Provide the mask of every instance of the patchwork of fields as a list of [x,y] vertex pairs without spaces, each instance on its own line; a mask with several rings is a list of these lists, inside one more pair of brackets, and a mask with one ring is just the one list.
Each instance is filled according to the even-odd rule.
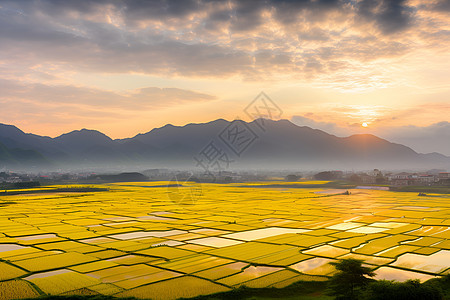
[[404,193],[370,190],[352,190],[350,195],[335,195],[310,188],[263,188],[252,185],[234,185],[202,184],[202,196],[194,201],[189,201],[190,188],[165,187],[167,182],[109,184],[110,191],[90,193],[50,193],[9,196],[0,196],[0,299],[12,299],[38,296],[42,294],[97,294],[156,299],[173,299],[225,291],[244,285],[251,287],[284,287],[298,280],[324,280],[335,272],[329,262],[350,257],[361,259],[376,270],[377,278],[404,280],[410,278],[427,279],[450,272],[450,195],[419,196],[415,193]]

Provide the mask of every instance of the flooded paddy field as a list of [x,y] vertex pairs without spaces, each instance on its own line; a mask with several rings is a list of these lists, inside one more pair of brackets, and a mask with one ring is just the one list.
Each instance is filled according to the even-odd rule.
[[376,278],[402,281],[413,278],[424,280],[450,273],[450,195],[420,196],[414,193],[373,190],[350,190],[349,194],[336,193],[313,187],[314,182],[309,183],[307,188],[290,188],[286,183],[282,190],[273,188],[274,184],[257,183],[233,185],[206,184],[182,187],[172,185],[168,182],[105,184],[96,192],[12,195],[0,197],[0,299],[35,297],[45,294],[58,295],[78,294],[83,295],[101,294],[122,297],[173,299],[222,292],[241,286],[282,288],[300,280],[325,280],[336,271],[329,263],[344,258],[358,258],[375,270]]

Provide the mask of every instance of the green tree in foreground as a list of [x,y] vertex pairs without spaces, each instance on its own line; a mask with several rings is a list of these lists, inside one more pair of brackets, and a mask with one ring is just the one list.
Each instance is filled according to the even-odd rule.
[[382,300],[386,299],[405,300],[439,300],[443,299],[440,289],[429,284],[421,284],[417,278],[416,280],[408,280],[405,282],[399,282],[383,280],[377,281],[369,284],[360,299],[369,300]]
[[373,277],[375,274],[370,268],[362,266],[362,261],[355,259],[345,259],[338,262],[334,262],[330,263],[336,268],[338,272],[330,279],[328,287],[330,291],[329,294],[334,296],[338,299],[358,299],[358,295],[359,295],[362,288],[372,281],[369,277]]
[[422,284],[429,286],[435,290],[439,290],[442,295],[442,299],[449,300],[450,300],[450,274],[448,274],[442,277],[433,278],[429,280]]

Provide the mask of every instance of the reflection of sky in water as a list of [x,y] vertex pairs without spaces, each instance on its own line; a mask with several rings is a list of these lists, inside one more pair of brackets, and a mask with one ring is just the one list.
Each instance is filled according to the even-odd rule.
[[314,258],[304,261],[300,262],[294,265],[292,265],[289,267],[303,273],[313,275],[326,275],[334,271],[334,267],[329,264],[330,262],[334,261],[334,260],[322,258]]
[[[431,209],[429,207],[419,206],[398,206],[400,207],[396,207],[393,209],[408,210],[417,210],[421,211],[423,210],[427,210]],[[433,209],[433,211],[434,211],[439,209]]]
[[348,232],[361,233],[366,234],[371,233],[375,233],[382,232],[388,230],[388,228],[384,228],[374,227],[367,226],[363,227],[360,227],[353,229],[348,230]]
[[410,232],[410,234],[423,236],[427,236],[439,234],[444,232],[449,231],[450,228],[446,226],[424,226],[416,230]]
[[135,219],[128,217],[112,217],[110,218],[106,218],[102,220],[113,221],[131,221]]
[[362,255],[353,253],[349,253],[338,258],[341,259],[345,259],[352,258],[362,260],[364,261],[364,263],[375,265],[382,265],[387,264],[393,261],[395,259],[379,257],[374,256]]
[[370,226],[386,228],[398,228],[404,226],[409,225],[409,223],[389,222],[376,222],[371,224],[370,225]]
[[17,237],[18,240],[26,241],[42,239],[54,238],[58,237],[54,234],[45,234],[41,235],[35,235],[23,237]]
[[206,246],[219,247],[217,248],[224,247],[239,244],[244,243],[242,242],[224,238],[216,237],[208,237],[206,238],[197,239],[193,240],[190,240],[189,243],[192,243]]
[[73,273],[75,272],[65,269],[61,269],[59,270],[58,270],[46,272],[35,274],[27,277],[24,279],[29,280],[39,278],[44,278],[53,276],[57,275],[71,272]]
[[309,250],[303,251],[303,253],[313,255],[329,257],[335,257],[349,253],[349,250],[344,249],[335,247],[328,245],[324,245]]
[[157,220],[164,221],[176,221],[176,219],[164,217],[156,216],[141,216],[143,217],[138,217],[138,219],[149,220],[155,220],[159,221]]
[[401,282],[405,281],[409,279],[420,279],[422,282],[427,280],[433,278],[433,276],[419,273],[411,271],[402,270],[389,267],[381,267],[375,271],[376,276],[374,277],[377,281],[382,279],[387,280],[395,280]]
[[346,222],[342,223],[326,227],[326,228],[330,229],[341,230],[347,230],[359,227],[365,226],[367,224],[361,223],[349,222]]
[[27,247],[22,246],[14,244],[0,244],[0,252],[4,252],[16,250],[22,249]]
[[282,269],[280,268],[269,267],[259,266],[257,267],[251,266],[244,270],[243,275],[251,277],[259,277],[268,273],[274,272]]
[[273,227],[269,227],[271,228],[266,228],[247,231],[234,233],[227,235],[223,236],[226,237],[248,241],[252,241],[258,239],[289,233],[301,233],[311,231],[309,230],[301,229],[285,228]]
[[416,254],[405,254],[399,257],[396,262],[392,263],[393,266],[396,266],[411,269],[418,270],[435,273],[439,273],[445,270],[450,267],[450,251],[446,250],[442,250],[429,256]]

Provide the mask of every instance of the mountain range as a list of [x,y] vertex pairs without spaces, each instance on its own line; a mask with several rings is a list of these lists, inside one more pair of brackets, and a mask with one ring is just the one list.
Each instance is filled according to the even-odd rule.
[[202,165],[217,170],[219,165],[224,169],[289,169],[312,170],[327,169],[356,170],[379,168],[392,170],[411,169],[450,168],[450,157],[435,153],[421,154],[403,145],[390,142],[372,135],[362,134],[342,138],[305,126],[298,126],[287,120],[276,121],[260,119],[249,122],[218,119],[207,123],[193,124],[182,126],[167,125],[130,138],[114,140],[99,131],[83,129],[70,132],[54,138],[27,133],[12,125],[0,124],[0,169],[33,170],[123,170],[157,168],[202,169]]

